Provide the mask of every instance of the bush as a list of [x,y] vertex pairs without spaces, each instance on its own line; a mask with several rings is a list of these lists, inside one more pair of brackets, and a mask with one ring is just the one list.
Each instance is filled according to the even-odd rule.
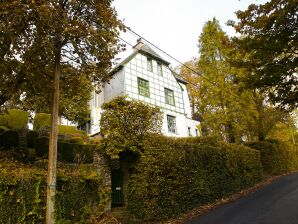
[[0,146],[4,147],[4,149],[9,149],[14,147],[18,147],[19,145],[19,135],[16,131],[10,130],[6,130],[8,131],[4,131],[0,136]]
[[259,150],[261,154],[261,158],[262,164],[266,173],[271,174],[279,174],[291,171],[298,169],[298,150],[297,146],[295,146],[289,143],[276,140],[268,140],[270,141],[255,142],[247,143],[247,146]]
[[28,112],[16,109],[11,109],[9,110],[8,110],[7,114],[1,115],[0,118],[1,116],[0,120],[1,126],[5,126],[11,129],[19,129],[26,128],[28,123]]
[[80,137],[74,137],[70,139],[70,143],[72,143],[83,144],[84,142],[84,140]]
[[74,134],[85,135],[85,132],[81,130],[76,130],[78,129],[74,126],[59,125],[58,128],[59,134],[70,134],[68,135]]
[[8,128],[4,126],[0,126],[0,134],[1,134],[5,131],[10,130]]
[[48,156],[49,144],[49,138],[47,137],[42,137],[35,139],[34,143],[34,147],[36,151],[37,156],[42,157],[46,157]]
[[160,137],[147,144],[136,165],[130,176],[128,198],[128,207],[137,217],[146,220],[154,220],[167,219],[189,210],[197,206],[214,200],[238,191],[253,185],[262,179],[262,167],[260,159],[260,153],[247,147],[238,145],[212,142],[211,139],[202,138],[188,139],[173,139]]
[[[33,223],[40,224],[45,223],[46,184],[46,171],[40,168],[26,167],[16,164],[5,164],[1,162],[0,177],[0,223],[10,224],[23,223]],[[101,178],[97,173],[93,166],[80,166],[74,170],[64,165],[62,168],[58,163],[57,184],[57,190],[55,204],[55,214],[57,223],[88,223],[92,213],[96,213],[105,203],[110,193],[108,190],[101,186]]]
[[34,143],[36,138],[37,140],[38,136],[38,133],[35,131],[28,131],[26,135],[27,147],[32,148],[34,148]]
[[58,151],[60,155],[61,153],[61,159],[70,163],[92,163],[95,149],[96,146],[94,145],[84,145],[80,144],[72,143],[61,142],[58,146]]
[[51,114],[43,113],[37,113],[34,118],[33,125],[33,129],[36,130],[37,130],[43,127],[50,127],[51,121]]

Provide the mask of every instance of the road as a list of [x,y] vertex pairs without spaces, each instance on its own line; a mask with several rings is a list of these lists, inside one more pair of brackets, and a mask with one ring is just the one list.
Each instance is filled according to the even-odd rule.
[[249,195],[238,200],[227,204],[222,205],[208,213],[194,219],[186,224],[298,224],[298,172],[290,175],[282,177],[281,178]]

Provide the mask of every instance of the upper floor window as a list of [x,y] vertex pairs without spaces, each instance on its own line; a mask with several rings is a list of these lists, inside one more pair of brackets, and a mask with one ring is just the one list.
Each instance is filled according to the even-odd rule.
[[162,75],[163,74],[162,65],[160,62],[157,62],[157,71],[158,75]]
[[168,115],[167,116],[168,131],[171,133],[176,133],[176,121],[174,116]]
[[152,59],[148,58],[147,59],[147,70],[152,72],[153,70],[153,68]]
[[173,90],[172,90],[165,88],[165,100],[166,104],[173,105],[174,107],[175,103],[174,98],[174,94]]
[[146,80],[139,78],[138,79],[138,89],[139,95],[146,96],[144,97],[148,97],[150,96],[149,87],[149,82]]

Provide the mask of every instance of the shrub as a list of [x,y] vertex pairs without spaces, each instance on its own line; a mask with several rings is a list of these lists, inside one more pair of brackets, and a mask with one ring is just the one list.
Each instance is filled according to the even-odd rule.
[[59,125],[58,128],[59,134],[71,134],[69,135],[74,134],[85,135],[85,132],[81,130],[76,130],[78,129],[74,126]]
[[33,125],[33,129],[36,130],[37,130],[43,127],[50,127],[51,119],[51,114],[43,113],[37,113],[34,118]]
[[34,148],[34,143],[36,138],[37,140],[38,136],[38,133],[35,131],[28,131],[26,135],[27,147],[32,148]]
[[42,137],[35,139],[34,143],[34,147],[36,151],[37,156],[42,157],[46,157],[48,156],[49,144],[49,138],[47,137]]
[[8,128],[4,126],[0,126],[0,134],[4,132],[5,131],[10,130]]
[[12,109],[8,110],[7,114],[2,115],[0,121],[1,119],[1,126],[5,126],[11,129],[21,129],[27,127],[28,121],[28,112],[16,109]]
[[260,181],[262,177],[262,168],[259,152],[244,146],[206,141],[208,139],[173,139],[160,137],[146,144],[147,145],[136,164],[130,176],[128,198],[128,207],[137,217],[146,220],[154,220],[167,219],[174,216],[191,209],[201,204],[215,200],[224,196],[248,187]]
[[81,144],[61,142],[58,146],[59,155],[60,153],[61,155],[61,159],[70,163],[92,163],[95,149],[96,146],[94,145],[83,145]]
[[[23,223],[33,223],[40,224],[45,223],[46,184],[46,173],[43,169],[32,167],[31,168],[13,164],[5,164],[1,162],[0,177],[0,223],[10,224]],[[105,199],[111,193],[101,186],[101,178],[97,173],[93,166],[79,166],[76,171],[64,165],[62,168],[58,163],[57,184],[57,190],[55,204],[55,214],[57,223],[89,223],[89,219],[92,213],[96,213],[105,203]]]
[[14,147],[18,147],[19,145],[19,135],[16,131],[10,130],[6,130],[8,131],[4,131],[0,136],[0,146],[4,147],[4,149],[9,149]]
[[271,140],[267,141],[257,142],[246,143],[250,147],[259,150],[261,154],[261,158],[262,164],[266,173],[271,174],[279,174],[287,172],[298,169],[298,150],[297,146],[295,146],[289,143],[276,140]]
[[70,139],[70,143],[72,143],[83,144],[84,142],[83,138],[79,137],[74,137]]

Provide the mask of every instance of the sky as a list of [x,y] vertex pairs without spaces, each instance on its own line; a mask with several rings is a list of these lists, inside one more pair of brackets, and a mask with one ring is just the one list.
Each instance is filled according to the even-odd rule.
[[[263,4],[268,0],[114,0],[113,4],[118,14],[118,18],[134,31],[180,61],[185,62],[193,58],[198,56],[198,38],[205,23],[214,17],[219,21],[222,28],[230,37],[236,35],[232,27],[228,27],[225,23],[229,20],[237,20],[235,12],[239,10],[244,10],[251,4]],[[127,32],[121,34],[121,38],[133,45],[136,43],[137,37]],[[116,57],[123,60],[131,51],[131,46],[127,45],[127,50]],[[171,63],[174,68],[179,64],[158,52],[162,56]]]

